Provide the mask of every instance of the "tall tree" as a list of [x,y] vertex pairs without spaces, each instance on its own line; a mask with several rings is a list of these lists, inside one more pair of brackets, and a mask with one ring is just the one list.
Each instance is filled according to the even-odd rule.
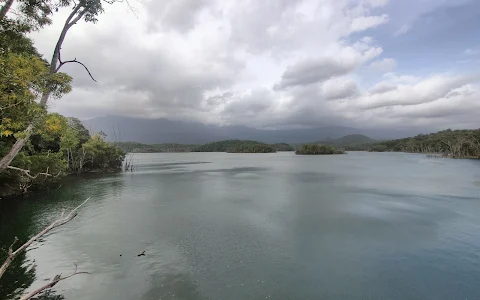
[[[77,3],[74,3],[72,10],[65,22],[55,47],[53,53],[50,63],[49,75],[51,76],[58,73],[62,66],[68,63],[76,63],[82,65],[94,81],[96,81],[86,66],[81,62],[76,59],[65,61],[62,60],[61,55],[61,51],[63,43],[68,32],[72,26],[82,19],[86,22],[96,23],[98,15],[104,11],[103,6],[104,3],[111,4],[118,2],[125,2],[128,4],[127,0],[81,0]],[[0,161],[0,173],[7,169],[10,164],[22,149],[32,135],[35,124],[35,120],[32,120],[21,136],[19,136],[6,155],[4,155]],[[53,86],[50,86],[43,91],[39,104],[40,108],[45,108],[49,98],[54,90]],[[57,5],[61,6],[65,6],[69,4],[71,0],[60,0]],[[7,6],[6,4],[2,9]]]

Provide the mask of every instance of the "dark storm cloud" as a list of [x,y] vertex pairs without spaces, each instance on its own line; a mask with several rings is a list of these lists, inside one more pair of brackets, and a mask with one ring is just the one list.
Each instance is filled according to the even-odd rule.
[[[71,56],[75,53],[82,53],[85,58],[83,62],[89,67],[97,82],[93,82],[83,68],[73,65],[68,65],[64,70],[73,76],[74,87],[90,91],[97,90],[101,92],[105,90],[121,92],[127,95],[141,93],[145,98],[142,105],[148,106],[147,112],[167,111],[181,110],[185,108],[201,110],[201,104],[204,92],[211,89],[229,86],[233,83],[238,72],[243,68],[243,64],[231,56],[221,54],[217,57],[213,55],[206,56],[202,53],[197,54],[200,59],[193,56],[187,60],[177,54],[175,50],[170,49],[168,43],[160,44],[154,48],[150,49],[134,43],[129,43],[130,36],[118,37],[114,40],[102,33],[92,33],[90,39],[79,45],[66,44],[64,52]],[[139,104],[135,99],[131,99],[130,103],[126,102],[122,103],[122,107],[129,106],[133,108]],[[95,112],[95,107],[90,107],[94,115],[104,111]],[[122,113],[118,109],[113,107],[112,112]],[[100,50],[97,45],[103,45]],[[118,51],[121,47],[122,51]]]
[[213,1],[205,0],[162,0],[160,1],[157,0],[147,3],[149,20],[150,24],[154,29],[158,29],[162,27],[175,30],[181,33],[184,33],[192,29],[196,24],[198,20],[198,15],[202,8],[206,6]]
[[305,85],[324,81],[330,78],[347,74],[354,70],[356,66],[354,63],[337,60],[333,58],[323,58],[319,59],[310,59],[301,61],[296,64],[289,66],[283,74],[279,83],[275,85],[275,89],[284,89],[289,87]]
[[323,84],[322,89],[322,94],[325,98],[327,100],[347,99],[360,94],[356,82],[352,80],[334,80],[331,82],[328,81]]

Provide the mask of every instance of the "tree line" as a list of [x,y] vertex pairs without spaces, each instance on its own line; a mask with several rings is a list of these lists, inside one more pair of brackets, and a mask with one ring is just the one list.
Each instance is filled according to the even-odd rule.
[[480,129],[468,130],[455,130],[447,129],[436,133],[424,134],[420,134],[414,137],[383,141],[373,144],[358,145],[346,147],[346,150],[363,150],[375,152],[398,152],[421,153],[434,153],[439,154],[445,157],[458,158],[480,158]]

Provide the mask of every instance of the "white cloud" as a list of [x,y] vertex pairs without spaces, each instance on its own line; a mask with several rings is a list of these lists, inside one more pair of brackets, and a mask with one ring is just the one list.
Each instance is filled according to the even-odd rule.
[[386,58],[384,59],[375,61],[371,63],[370,62],[369,68],[376,71],[385,73],[390,72],[392,72],[396,67],[396,60],[392,58]]
[[394,36],[398,36],[408,33],[411,29],[411,25],[409,24],[405,24],[400,27],[394,32]]
[[[365,126],[405,126],[405,119],[416,119],[408,124],[434,124],[441,119],[446,123],[453,123],[460,114],[472,114],[478,106],[474,99],[479,96],[477,77],[456,73],[421,76],[406,73],[401,75],[393,73],[397,63],[394,57],[376,60],[385,51],[375,38],[375,31],[388,21],[387,0],[281,0],[277,1],[237,0],[152,0],[143,5],[138,5],[137,17],[120,4],[109,6],[96,25],[79,22],[68,35],[61,53],[66,58],[77,58],[88,65],[99,83],[92,82],[81,67],[67,65],[64,70],[74,76],[74,91],[62,99],[51,103],[51,110],[84,118],[116,114],[147,118],[164,117],[205,122],[266,127],[310,126],[329,123],[338,125]],[[53,26],[33,35],[41,53],[51,53],[66,11],[57,15]],[[360,74],[366,67],[383,73],[367,72],[370,78],[361,78]],[[404,24],[396,33],[403,34],[410,30],[410,26]],[[458,103],[462,108],[455,109],[452,103]],[[370,36],[361,36],[366,29]]]
[[380,16],[365,16],[356,18],[352,20],[351,27],[352,32],[363,31],[367,29],[372,28],[385,23],[388,22],[388,15],[384,14]]
[[388,2],[388,0],[366,0],[367,3],[373,7],[380,7],[385,6]]
[[376,84],[369,93],[362,96],[358,99],[357,105],[363,108],[371,109],[394,106],[413,106],[433,102],[448,96],[452,92],[468,84],[478,81],[479,76],[458,76],[436,75],[429,77],[420,79],[415,82],[400,84],[388,80]]

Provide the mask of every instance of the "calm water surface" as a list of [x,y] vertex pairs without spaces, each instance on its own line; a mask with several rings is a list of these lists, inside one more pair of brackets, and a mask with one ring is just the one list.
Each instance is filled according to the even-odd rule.
[[[480,299],[480,162],[467,160],[427,159],[424,155],[356,152],[341,156],[296,156],[292,153],[260,154],[189,153],[181,154],[135,154],[136,172],[69,181],[45,197],[34,197],[1,206],[0,241],[2,247],[10,243],[15,235],[24,239],[44,226],[65,207],[73,208],[88,197],[92,197],[72,222],[50,234],[18,260],[0,283],[0,299],[24,292],[13,287],[22,286],[30,289],[40,286],[59,272],[67,274],[73,271],[75,262],[91,275],[80,275],[58,284],[47,299],[258,299],[433,299]],[[145,256],[137,257],[144,250]]]

